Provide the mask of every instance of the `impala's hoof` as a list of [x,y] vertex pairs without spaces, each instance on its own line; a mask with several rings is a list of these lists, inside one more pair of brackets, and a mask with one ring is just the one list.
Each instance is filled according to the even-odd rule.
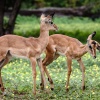
[[52,92],[54,89],[55,88],[51,88]]
[[84,91],[85,90],[85,86],[82,86],[82,90]]
[[49,79],[48,77],[48,81],[51,81]]
[[34,97],[36,94],[36,92],[33,92]]
[[3,95],[3,96],[7,96],[7,94],[4,90]]
[[69,90],[69,88],[66,88],[66,92],[70,91]]
[[42,83],[40,83],[40,86],[42,86]]
[[44,90],[44,87],[42,83],[40,83],[41,90]]
[[45,87],[41,86],[41,90],[44,90],[44,88]]

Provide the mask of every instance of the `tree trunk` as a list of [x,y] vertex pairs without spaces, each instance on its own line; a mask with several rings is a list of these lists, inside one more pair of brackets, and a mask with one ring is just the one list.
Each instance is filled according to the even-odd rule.
[[3,24],[4,11],[4,8],[5,0],[0,0],[0,36],[4,35]]
[[21,5],[21,0],[16,0],[14,5],[13,10],[9,19],[7,27],[5,31],[5,34],[12,34],[13,32],[14,27],[16,18],[20,9]]

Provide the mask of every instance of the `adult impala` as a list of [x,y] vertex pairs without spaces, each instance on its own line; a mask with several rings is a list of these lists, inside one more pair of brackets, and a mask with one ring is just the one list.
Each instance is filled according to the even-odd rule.
[[[44,69],[48,77],[48,81],[49,81],[51,85],[51,89],[55,88],[54,87],[53,82],[46,68],[46,66],[50,64],[50,62],[51,64],[53,60],[58,58],[61,54],[62,55],[66,56],[67,65],[68,69],[68,73],[66,87],[67,92],[68,90],[70,76],[72,69],[71,67],[72,63],[72,59],[76,59],[78,62],[81,68],[82,72],[82,88],[84,91],[85,87],[85,68],[83,63],[81,57],[88,52],[94,57],[92,58],[96,58],[96,49],[100,50],[100,46],[99,43],[94,40],[91,39],[95,36],[96,32],[93,32],[92,34],[88,36],[87,43],[86,45],[83,45],[81,42],[74,38],[59,34],[51,35],[49,38],[49,43],[46,48],[46,56],[43,61],[43,63]],[[42,86],[42,83],[41,84]]]
[[[42,61],[40,56],[42,52],[43,52],[47,45],[49,41],[49,30],[57,30],[57,26],[54,24],[53,24],[52,20],[53,14],[49,15],[42,14],[40,18],[40,36],[37,38],[32,37],[28,38],[25,38],[21,36],[13,35],[7,35],[0,37],[0,62],[1,60],[0,65],[0,88],[3,93],[6,93],[3,91],[5,91],[2,80],[1,74],[1,70],[4,65],[8,63],[11,57],[14,56],[20,57],[27,58],[30,60],[32,66],[32,70],[34,83],[33,93],[36,94],[36,60],[38,64],[43,78],[44,83],[44,87],[46,84],[44,74],[43,66],[42,65]],[[8,55],[10,56],[7,56]]]

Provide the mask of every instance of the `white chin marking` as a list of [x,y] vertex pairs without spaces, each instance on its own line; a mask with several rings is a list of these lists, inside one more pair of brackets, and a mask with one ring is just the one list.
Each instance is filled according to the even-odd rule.
[[3,94],[4,97],[6,95],[6,91],[4,91]]

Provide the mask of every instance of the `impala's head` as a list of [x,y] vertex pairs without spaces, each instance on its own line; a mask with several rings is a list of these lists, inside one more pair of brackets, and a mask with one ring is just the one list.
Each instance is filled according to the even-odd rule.
[[52,14],[47,15],[43,14],[41,15],[40,19],[42,27],[43,28],[46,30],[58,30],[58,27],[54,24],[52,18],[53,20],[54,13]]
[[96,32],[94,32],[88,36],[87,42],[88,46],[88,50],[93,57],[94,58],[96,58],[96,50],[97,48],[100,52],[100,44],[96,41],[91,39],[96,35]]

